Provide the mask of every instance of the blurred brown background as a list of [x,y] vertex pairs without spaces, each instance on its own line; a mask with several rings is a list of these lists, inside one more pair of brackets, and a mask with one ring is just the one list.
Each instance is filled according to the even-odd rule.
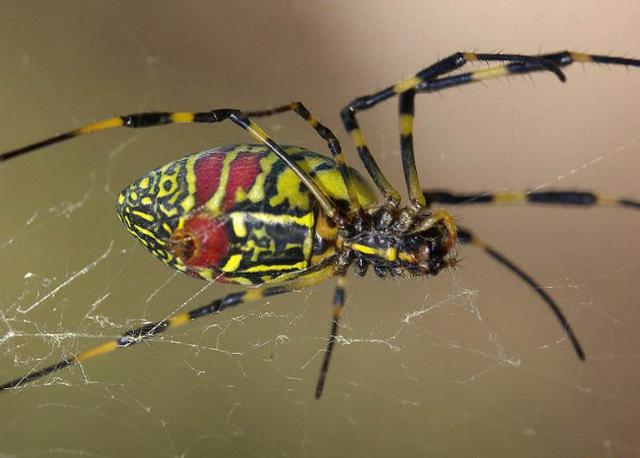
[[[637,282],[640,273],[637,213],[615,209],[460,207],[451,209],[460,221],[516,260],[542,283],[570,317],[587,353],[587,363],[579,363],[550,312],[526,286],[482,254],[465,247],[461,269],[430,279],[380,282],[374,278],[351,279],[341,343],[335,353],[324,397],[315,402],[313,390],[329,325],[331,282],[303,293],[252,304],[175,331],[152,342],[59,373],[32,386],[0,396],[0,455],[25,456],[462,456],[620,457],[640,455],[640,351]],[[10,149],[115,114],[157,109],[196,110],[228,106],[254,110],[300,99],[340,136],[354,166],[356,155],[339,123],[338,110],[352,98],[379,89],[457,50],[533,53],[565,49],[640,56],[640,6],[633,0],[612,3],[559,1],[331,2],[4,1],[0,2],[0,150]],[[114,212],[114,198],[122,187],[159,164],[208,147],[250,141],[234,126],[173,126],[156,130],[110,132],[83,138],[0,165],[0,260],[0,375],[6,380],[114,336],[130,326],[202,304],[234,288],[203,283],[173,274],[139,247],[122,228]],[[568,83],[561,85],[551,74],[497,81],[420,97],[417,102],[416,148],[423,185],[464,191],[575,188],[639,198],[640,69],[575,65],[567,69]],[[389,102],[360,118],[373,151],[395,183],[402,186],[395,102]],[[264,123],[277,140],[326,151],[310,129],[296,118],[283,116]]]

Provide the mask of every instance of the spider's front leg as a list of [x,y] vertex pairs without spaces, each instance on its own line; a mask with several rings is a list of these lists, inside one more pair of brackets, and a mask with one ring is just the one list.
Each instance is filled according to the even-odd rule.
[[[370,152],[356,118],[357,112],[369,109],[394,96],[399,95],[399,112],[400,138],[402,161],[406,184],[411,201],[424,208],[426,204],[422,195],[414,158],[412,134],[413,126],[415,93],[423,91],[425,85],[439,82],[439,77],[461,68],[469,62],[478,61],[492,62],[497,61],[516,63],[531,70],[547,70],[556,74],[560,80],[564,82],[564,75],[559,68],[558,64],[542,56],[530,56],[511,54],[480,54],[459,52],[439,61],[415,74],[373,94],[358,97],[341,110],[341,118],[345,129],[351,136],[361,160],[372,179],[386,200],[397,204],[400,200],[400,194],[389,182]],[[471,72],[454,76],[451,86],[473,81],[480,81],[509,74],[508,65],[475,70]],[[523,68],[517,67],[520,72]]]

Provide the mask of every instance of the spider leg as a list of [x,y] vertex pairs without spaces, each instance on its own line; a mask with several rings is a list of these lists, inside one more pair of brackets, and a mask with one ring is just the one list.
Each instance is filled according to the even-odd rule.
[[400,140],[402,165],[409,198],[412,203],[420,208],[426,208],[427,204],[421,187],[415,161],[413,142],[413,124],[415,113],[415,90],[409,90],[399,95],[399,118]]
[[342,176],[351,206],[350,211],[357,212],[361,207],[356,190],[356,187],[349,168],[346,163],[345,156],[338,140],[332,131],[317,120],[301,102],[297,101],[271,109],[255,111],[244,111],[243,115],[250,118],[264,117],[292,111],[306,121],[318,134],[321,138],[325,140]]
[[[565,67],[577,62],[640,67],[640,60],[620,57],[590,54],[568,51],[561,51],[532,57],[538,57],[540,61],[523,61],[515,60],[505,65],[490,67],[448,77],[422,81],[416,85],[417,92],[434,92],[442,89],[509,75],[530,73],[550,69],[543,66],[541,62],[551,63],[558,67]],[[473,60],[472,55],[468,57],[468,61],[477,60],[490,61],[492,55],[484,54],[474,54],[479,57]]]
[[[458,193],[446,190],[436,189],[428,189],[423,191],[428,206],[437,203],[450,205],[485,204],[535,204],[585,207],[600,206],[615,206],[631,209],[640,210],[640,201],[627,198],[602,196],[590,192],[578,191],[562,191],[558,190],[546,191],[514,192],[510,191],[498,192],[486,192]],[[521,279],[543,300],[552,311],[564,329],[572,344],[576,353],[580,359],[584,360],[584,353],[566,318],[555,301],[547,294],[535,280],[512,261],[494,248],[479,239],[468,230],[458,227],[458,239],[461,243],[472,244],[478,247]]]
[[343,311],[345,299],[345,286],[346,282],[344,274],[338,276],[338,283],[336,286],[334,293],[332,309],[332,319],[330,332],[320,371],[316,386],[315,395],[316,399],[319,399],[322,395],[333,349],[337,337],[337,333],[341,316]]
[[[515,192],[511,191],[494,192],[457,193],[446,190],[437,190],[424,190],[424,195],[429,206],[434,203],[453,205],[482,204],[534,204],[584,207],[603,206],[616,206],[628,209],[640,210],[640,201],[626,198],[597,195],[591,192],[579,191],[562,191],[558,190],[546,191]],[[521,279],[548,305],[564,329],[572,344],[576,353],[581,360],[585,359],[584,352],[566,318],[561,311],[558,305],[533,278],[503,254],[474,235],[467,229],[458,227],[458,239],[461,243],[474,245],[478,247]]]
[[440,189],[428,189],[423,191],[427,204],[438,203],[450,205],[485,204],[538,204],[587,207],[592,206],[616,206],[631,209],[640,210],[640,201],[627,198],[607,196],[602,196],[591,192],[581,191],[562,191],[558,190],[544,191],[515,191],[457,193]]
[[293,291],[303,289],[323,281],[334,275],[333,265],[330,258],[325,262],[312,267],[305,271],[302,277],[294,278],[285,283],[271,286],[264,286],[257,288],[229,294],[206,305],[186,312],[181,312],[160,321],[145,324],[139,327],[128,330],[119,337],[75,354],[67,356],[55,364],[33,371],[6,383],[0,385],[0,392],[23,386],[45,376],[56,372],[66,367],[81,363],[121,348],[129,347],[172,328],[178,327],[196,319],[220,312],[226,309],[263,298],[287,293]]
[[202,112],[151,112],[123,115],[99,121],[35,143],[0,154],[0,162],[79,136],[119,127],[140,128],[182,123],[215,123],[230,120],[251,134],[255,139],[264,144],[286,164],[301,180],[318,201],[330,218],[340,220],[337,207],[307,172],[288,156],[286,152],[273,140],[254,122],[239,110],[226,108]]
[[514,274],[527,284],[545,303],[549,307],[556,317],[570,341],[578,358],[583,361],[585,360],[585,355],[584,351],[567,319],[556,302],[549,296],[539,283],[511,260],[491,246],[475,236],[472,232],[465,228],[458,227],[458,240],[462,243],[467,244],[471,244],[481,249],[487,254]]
[[[407,78],[400,80],[395,84],[373,94],[358,97],[341,110],[341,118],[345,129],[351,136],[361,160],[375,184],[386,199],[398,203],[401,196],[384,175],[369,150],[356,118],[356,112],[374,107],[379,103],[394,96],[422,88],[422,85],[430,82],[440,76],[458,69],[472,61],[502,61],[526,64],[538,70],[545,69],[556,74],[560,80],[564,82],[564,75],[555,63],[538,56],[529,56],[510,54],[486,54],[464,53],[459,52],[445,58]],[[415,165],[412,159],[413,153],[408,150],[413,148],[407,141],[408,135],[402,135],[404,131],[410,133],[412,129],[412,117],[404,117],[412,112],[412,97],[408,94],[400,103],[401,127],[402,142],[407,143],[403,155],[403,165],[405,169],[405,176],[414,174]],[[469,74],[477,81],[508,74],[505,70],[507,66],[501,66],[475,70]],[[411,195],[420,203],[419,191],[415,187],[415,179],[413,184],[407,180]]]
[[[387,199],[399,201],[400,195],[385,177],[369,150],[356,118],[357,112],[371,108],[391,97],[413,91],[421,93],[438,91],[443,89],[510,75],[529,73],[537,71],[549,71],[555,74],[561,81],[565,81],[565,77],[560,68],[576,62],[595,63],[640,67],[640,60],[620,57],[588,54],[568,51],[564,51],[537,56],[494,53],[465,53],[459,52],[441,60],[417,73],[375,93],[359,97],[351,101],[340,113],[344,127],[350,134],[356,146],[360,159],[378,188]],[[411,132],[412,117],[404,116],[410,114],[412,98],[409,93],[400,103],[401,142],[405,143],[402,157],[409,194],[419,202],[421,201],[413,178],[412,161],[413,153],[408,150],[413,148],[404,132]],[[468,63],[473,61],[492,62],[506,62],[502,65],[492,66],[450,76],[445,75],[461,68]]]

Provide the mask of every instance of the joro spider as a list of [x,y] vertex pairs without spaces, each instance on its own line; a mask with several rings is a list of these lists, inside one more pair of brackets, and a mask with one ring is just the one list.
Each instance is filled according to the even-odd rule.
[[[555,302],[534,279],[505,256],[455,223],[447,210],[430,211],[432,203],[461,203],[519,202],[570,205],[616,205],[640,210],[640,202],[628,199],[600,197],[590,192],[564,191],[461,194],[421,189],[415,164],[412,135],[415,95],[509,75],[548,70],[565,82],[561,68],[577,61],[640,67],[640,60],[565,51],[541,55],[456,53],[376,93],[354,99],[340,113],[344,127],[351,136],[361,161],[383,198],[378,202],[368,182],[347,165],[338,139],[299,102],[261,111],[218,109],[202,112],[152,112],[113,117],[1,154],[2,161],[85,134],[118,127],[139,128],[178,123],[215,123],[229,120],[246,130],[259,144],[239,144],[190,155],[149,172],[122,191],[118,199],[117,213],[127,228],[149,251],[173,269],[205,280],[256,286],[215,300],[207,305],[126,331],[120,337],[88,349],[1,385],[0,390],[16,388],[71,365],[135,344],[171,328],[253,300],[306,288],[335,275],[338,279],[333,300],[331,327],[314,395],[321,397],[344,304],[345,273],[352,265],[357,275],[364,276],[370,266],[378,277],[434,275],[455,264],[456,243],[475,244],[525,282],[554,313],[580,360],[586,356],[566,317]],[[356,113],[398,95],[401,156],[409,203],[402,207],[399,193],[389,182],[370,153],[356,119]],[[332,158],[295,146],[279,146],[252,119],[292,112],[304,119],[326,142]],[[450,75],[472,61],[498,62],[502,64]]]

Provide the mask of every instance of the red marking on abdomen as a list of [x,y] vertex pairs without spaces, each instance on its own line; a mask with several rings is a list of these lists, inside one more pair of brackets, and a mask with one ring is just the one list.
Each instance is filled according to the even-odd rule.
[[223,162],[225,155],[224,153],[214,152],[214,153],[206,155],[198,160],[194,166],[194,170],[196,181],[196,205],[200,207],[203,205],[213,196],[219,185]]
[[[225,191],[225,197],[222,210],[229,209],[234,203],[236,191],[241,187],[245,192],[251,188],[261,171],[260,162],[264,154],[240,152],[230,165],[228,178]],[[201,206],[211,199],[220,185],[220,179],[223,168],[223,162],[228,152],[224,151],[214,151],[205,155],[197,161],[194,167],[196,182],[196,205]]]
[[195,251],[191,258],[184,260],[185,264],[189,267],[196,268],[212,268],[217,269],[220,264],[220,261],[224,258],[228,251],[229,236],[227,230],[226,222],[222,220],[199,214],[187,221],[184,228],[184,232],[190,235],[195,244]]
[[261,154],[245,153],[241,153],[231,162],[223,210],[230,209],[234,202],[236,191],[241,187],[245,192],[249,190],[254,183],[261,170],[259,161],[264,156]]

